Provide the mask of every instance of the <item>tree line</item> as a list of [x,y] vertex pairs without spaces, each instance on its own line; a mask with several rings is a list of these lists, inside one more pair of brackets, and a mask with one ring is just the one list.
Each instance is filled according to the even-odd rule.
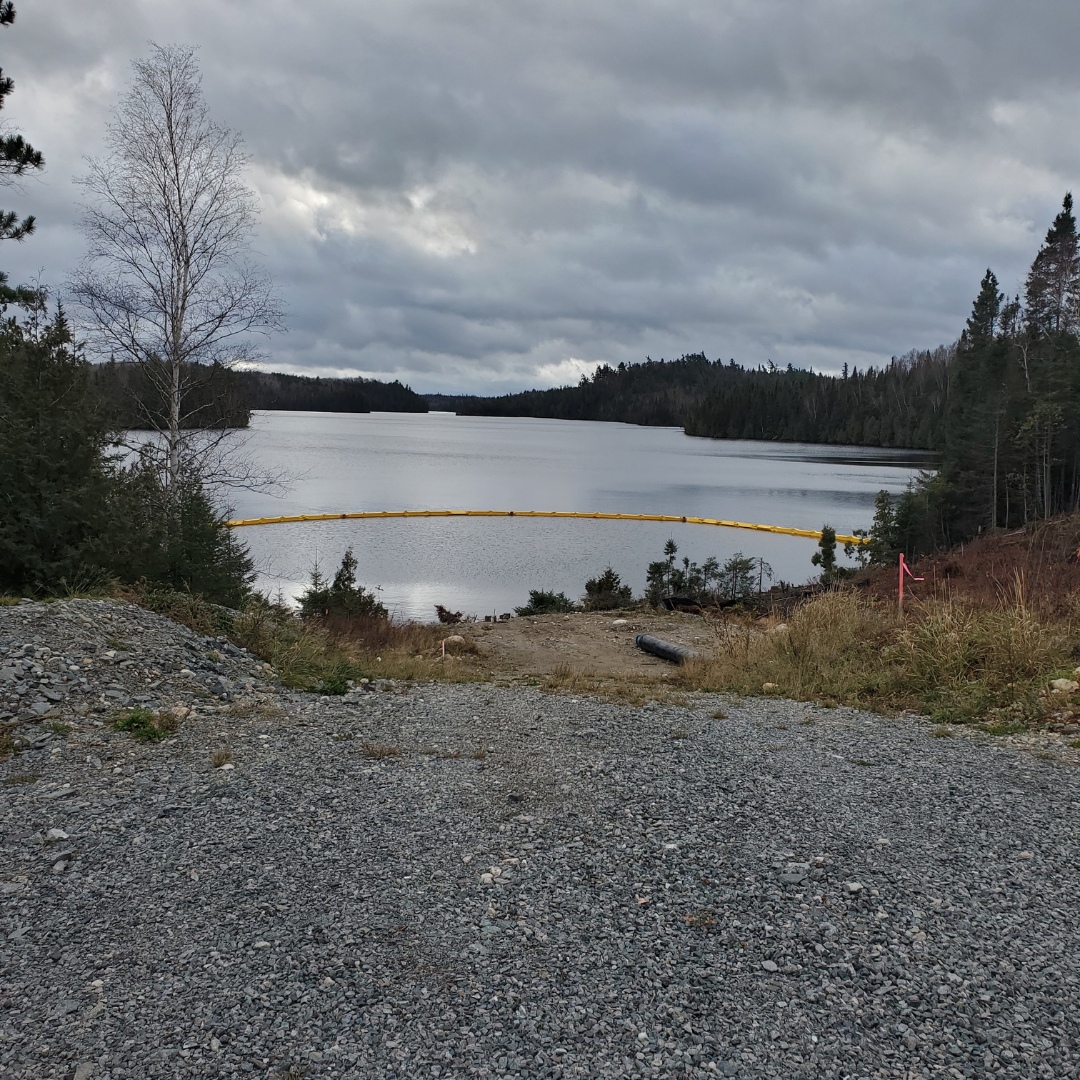
[[[181,426],[186,430],[215,430],[248,427],[253,410],[310,411],[358,413],[377,411],[404,412],[428,412],[428,405],[424,398],[396,380],[389,383],[363,378],[328,378],[239,369],[219,364],[185,364],[182,373],[186,388]],[[155,371],[156,359],[143,363],[110,361],[91,366],[90,383],[111,413],[115,427],[130,430],[161,430],[166,421],[167,398],[159,392],[159,375]]]
[[843,372],[840,377],[770,363],[749,369],[732,360],[710,360],[701,352],[669,361],[648,359],[638,364],[601,365],[576,386],[526,392],[489,398],[429,395],[428,404],[468,415],[534,416],[561,419],[616,421],[646,425],[683,427],[687,434],[717,438],[815,442],[935,450],[947,395],[948,369],[956,348],[943,346],[931,351],[912,352],[883,366]]

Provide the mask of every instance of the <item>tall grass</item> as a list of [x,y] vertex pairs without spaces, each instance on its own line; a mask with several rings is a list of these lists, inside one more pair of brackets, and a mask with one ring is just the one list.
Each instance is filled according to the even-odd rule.
[[955,600],[935,600],[912,608],[902,620],[893,607],[844,590],[817,596],[796,611],[787,626],[763,631],[747,623],[729,627],[721,636],[714,656],[687,664],[677,681],[685,688],[756,694],[770,692],[797,699],[849,704],[885,711],[912,710],[930,715],[938,722],[1017,721],[1030,723],[1069,704],[1068,698],[1048,695],[1050,679],[1072,672],[1072,629],[1062,624],[1040,622],[1026,604],[1020,587],[1010,600],[990,609],[980,609]]

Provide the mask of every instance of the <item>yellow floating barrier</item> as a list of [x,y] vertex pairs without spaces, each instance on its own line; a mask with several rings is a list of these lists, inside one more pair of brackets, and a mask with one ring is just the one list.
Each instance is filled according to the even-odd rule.
[[[405,510],[293,515],[229,520],[225,524],[232,528],[279,524],[344,520],[369,520],[399,518],[485,517],[576,519],[676,523],[732,528],[815,539],[821,539],[822,531],[710,518],[673,515],[559,511],[467,510],[440,509],[436,510]],[[838,543],[864,544],[868,538],[840,534],[835,537]]]

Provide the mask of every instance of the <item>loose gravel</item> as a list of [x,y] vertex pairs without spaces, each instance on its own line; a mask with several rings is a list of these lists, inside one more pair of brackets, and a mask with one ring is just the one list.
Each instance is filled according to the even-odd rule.
[[[980,737],[932,738],[928,724],[783,701],[696,699],[692,707],[628,707],[510,687],[390,684],[335,700],[285,691],[253,656],[128,605],[77,601],[0,608],[0,718],[19,749],[0,764],[0,1078],[101,1080],[230,1077],[1079,1077],[1080,772],[1065,757],[1051,760]],[[175,737],[151,745],[108,726],[115,708],[135,704],[182,717]]]

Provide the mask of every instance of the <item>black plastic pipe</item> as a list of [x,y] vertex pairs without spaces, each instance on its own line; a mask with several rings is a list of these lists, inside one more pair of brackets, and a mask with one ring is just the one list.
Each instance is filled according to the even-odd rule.
[[636,645],[644,651],[675,663],[680,664],[700,655],[693,650],[649,635],[642,634],[635,637]]

